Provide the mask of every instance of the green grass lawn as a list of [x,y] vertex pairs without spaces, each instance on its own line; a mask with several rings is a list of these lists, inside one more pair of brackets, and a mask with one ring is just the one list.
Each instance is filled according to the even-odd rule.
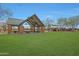
[[50,32],[48,33],[39,33],[35,34],[37,33],[27,34],[6,34],[0,35],[0,55],[10,55],[15,56],[13,55],[18,56],[22,56],[20,55],[27,56],[54,56],[54,55],[58,56],[62,55],[61,56],[65,55],[68,56],[75,55],[79,55],[79,32]]

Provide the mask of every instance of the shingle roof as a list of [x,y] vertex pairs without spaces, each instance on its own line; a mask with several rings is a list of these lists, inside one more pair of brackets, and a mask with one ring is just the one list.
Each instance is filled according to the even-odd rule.
[[24,23],[25,22],[29,23],[31,25],[36,26],[34,25],[44,26],[44,25],[36,15],[35,14],[33,15],[30,17],[29,17],[20,24],[20,25]]
[[18,26],[22,21],[23,23],[23,20],[14,18],[8,18],[7,23],[8,24]]
[[37,16],[36,14],[33,15],[29,18],[32,18],[34,22],[35,22],[39,25],[45,26],[44,25],[41,21]]

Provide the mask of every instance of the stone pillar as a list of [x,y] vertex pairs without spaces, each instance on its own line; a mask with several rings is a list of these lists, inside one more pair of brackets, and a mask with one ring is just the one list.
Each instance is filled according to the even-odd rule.
[[8,33],[11,33],[12,31],[12,26],[10,25],[8,25]]
[[29,29],[31,29],[31,32],[35,32],[35,27],[33,26]]
[[18,26],[18,31],[19,33],[23,33],[24,31],[24,27],[22,26]]
[[44,32],[45,31],[45,27],[43,25],[41,28],[41,32]]

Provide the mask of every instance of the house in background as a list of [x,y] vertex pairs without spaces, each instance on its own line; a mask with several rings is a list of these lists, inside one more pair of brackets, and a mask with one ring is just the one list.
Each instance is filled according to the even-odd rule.
[[44,32],[45,28],[45,26],[44,25],[36,15],[31,15],[33,16],[29,17],[20,24],[21,25],[26,22],[30,25],[30,28],[31,32]]
[[[12,32],[17,33],[15,32],[19,33],[28,32],[28,31],[31,32],[44,32],[45,25],[44,27],[44,25],[36,15],[32,15],[32,16],[28,18],[25,20],[18,19],[14,18],[8,18],[7,23],[7,28],[6,29],[8,33],[14,33]],[[30,25],[27,27],[25,27],[26,24]]]
[[6,29],[8,33],[10,33],[14,32],[14,33],[18,32],[18,28],[20,23],[24,21],[23,20],[14,18],[8,18],[7,23],[6,21],[7,26]]

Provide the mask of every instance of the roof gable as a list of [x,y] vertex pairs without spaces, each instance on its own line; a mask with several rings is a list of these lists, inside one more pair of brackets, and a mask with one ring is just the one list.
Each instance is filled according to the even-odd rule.
[[44,25],[36,15],[35,14],[31,16],[27,21],[31,22],[35,27],[35,25],[40,26],[44,26]]
[[22,22],[20,25],[24,23],[25,22],[29,23],[29,25],[34,26],[44,26],[44,25],[36,15],[35,14],[33,15]]

